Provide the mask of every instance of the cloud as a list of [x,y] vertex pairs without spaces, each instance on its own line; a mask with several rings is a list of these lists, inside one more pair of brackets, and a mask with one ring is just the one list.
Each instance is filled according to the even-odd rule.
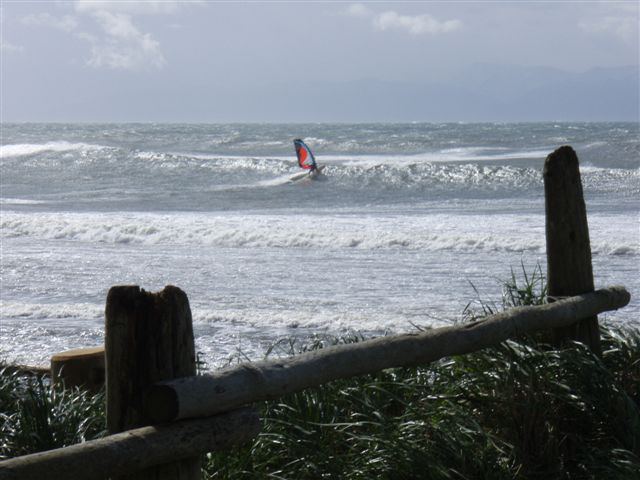
[[594,34],[606,34],[615,36],[624,41],[637,41],[639,33],[639,21],[636,11],[636,15],[622,16],[605,16],[597,19],[589,20],[583,20],[579,23],[579,27],[586,32]]
[[177,12],[182,5],[203,3],[199,1],[172,1],[168,0],[164,1],[159,1],[149,0],[145,1],[101,0],[76,0],[75,4],[75,10],[80,13],[102,12],[106,11],[112,13],[122,13],[134,15],[141,15],[172,14]]
[[351,5],[346,9],[345,14],[353,17],[362,18],[371,18],[372,26],[378,31],[397,30],[405,31],[412,35],[436,35],[451,32],[457,30],[463,26],[461,20],[454,20],[440,21],[428,14],[414,15],[402,15],[394,11],[388,11],[380,13],[375,13],[365,5],[361,3],[356,3]]
[[440,21],[427,14],[413,16],[405,15],[401,15],[394,11],[387,11],[375,16],[373,20],[373,24],[375,28],[382,31],[389,30],[403,30],[412,35],[426,35],[424,34],[436,35],[451,32],[458,29],[462,26],[462,22],[458,20],[454,20]]
[[150,34],[141,32],[133,23],[129,15],[121,13],[114,13],[104,10],[97,10],[91,14],[104,31],[105,36],[97,40],[93,37],[84,37],[92,43],[91,56],[88,62],[89,65],[97,68],[104,67],[115,69],[137,70],[151,67],[159,69],[165,65],[166,61],[160,49],[160,44]]
[[372,11],[362,3],[357,3],[355,4],[351,4],[347,9],[345,13],[350,16],[359,17],[367,17],[372,15]]
[[24,47],[12,44],[3,40],[0,40],[0,51],[4,53],[20,53],[24,51]]
[[43,26],[58,29],[67,32],[73,32],[78,26],[78,20],[73,16],[69,15],[65,15],[61,17],[56,17],[48,13],[42,13],[38,14],[33,14],[25,16],[21,19],[21,23],[27,26]]
[[[127,70],[162,69],[167,62],[162,52],[160,44],[150,33],[141,31],[135,24],[134,15],[173,15],[186,5],[193,5],[203,3],[199,0],[191,1],[127,1],[77,0],[72,5],[74,15],[56,17],[48,13],[32,14],[22,18],[22,24],[32,26],[56,28],[70,34],[90,45],[90,56],[86,62],[90,67]],[[90,19],[100,28],[98,32],[92,31]]]

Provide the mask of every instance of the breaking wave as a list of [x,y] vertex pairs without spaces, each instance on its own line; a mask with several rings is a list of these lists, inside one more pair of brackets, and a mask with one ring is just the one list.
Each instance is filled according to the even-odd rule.
[[[27,237],[39,239],[111,244],[174,245],[210,246],[225,248],[304,248],[326,250],[349,248],[370,250],[383,249],[406,249],[432,251],[525,252],[545,252],[544,219],[542,215],[517,216],[511,215],[495,215],[489,219],[485,216],[435,214],[406,217],[385,216],[369,217],[324,215],[312,216],[263,215],[163,214],[141,213],[130,214],[98,213],[87,214],[79,213],[53,214],[44,213],[24,215],[19,213],[5,212],[2,217],[1,228],[3,238]],[[633,222],[619,223],[616,233],[602,237],[592,234],[592,249],[594,254],[617,255],[637,255],[640,251],[640,243],[633,233]],[[607,232],[612,220],[606,217],[592,217],[593,232],[600,230]]]
[[55,141],[39,144],[12,144],[0,146],[0,159],[12,157],[19,157],[35,155],[45,152],[97,151],[105,149],[109,147],[84,143],[72,143],[65,141]]

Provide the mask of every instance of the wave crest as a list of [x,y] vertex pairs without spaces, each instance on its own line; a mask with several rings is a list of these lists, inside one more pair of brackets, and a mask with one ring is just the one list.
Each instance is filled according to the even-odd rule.
[[[317,250],[331,250],[349,248],[369,250],[384,249],[403,249],[433,251],[502,252],[545,252],[544,220],[542,215],[529,216],[526,228],[511,216],[497,216],[488,221],[485,217],[439,214],[409,217],[378,216],[372,217],[340,216],[218,215],[189,213],[165,215],[141,213],[135,214],[49,214],[45,213],[25,215],[19,213],[5,212],[2,217],[2,237],[7,238],[26,237],[44,240],[55,240],[113,244],[174,245],[188,245],[227,248],[307,248]],[[592,253],[610,255],[638,255],[640,246],[622,233],[616,238],[592,239]],[[493,225],[487,229],[487,222]]]
[[92,151],[101,150],[105,149],[109,147],[84,143],[73,143],[65,141],[54,141],[40,144],[10,144],[0,146],[0,159],[12,157],[20,157],[34,155],[46,152]]

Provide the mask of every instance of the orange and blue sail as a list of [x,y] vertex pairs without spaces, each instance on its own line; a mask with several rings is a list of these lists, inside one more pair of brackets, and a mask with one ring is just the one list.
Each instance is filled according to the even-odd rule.
[[304,169],[309,170],[315,170],[317,166],[314,156],[309,147],[300,139],[294,139],[293,141],[295,148],[299,166]]

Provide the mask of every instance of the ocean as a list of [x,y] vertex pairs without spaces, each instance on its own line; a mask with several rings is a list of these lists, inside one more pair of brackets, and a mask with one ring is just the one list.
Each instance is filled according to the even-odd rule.
[[[0,142],[1,272],[0,301],[0,359],[34,365],[47,364],[52,353],[103,343],[105,298],[111,285],[135,284],[153,292],[174,284],[188,293],[193,316],[197,350],[210,365],[218,366],[236,357],[259,358],[278,339],[318,335],[380,335],[460,322],[465,306],[474,299],[499,300],[504,279],[540,268],[546,271],[542,169],[545,156],[561,145],[572,145],[579,157],[589,222],[596,288],[624,284],[633,295],[629,307],[600,317],[613,325],[640,324],[640,128],[637,123],[395,124],[3,124]],[[321,180],[292,182],[288,179],[299,171],[291,139],[304,138],[327,173]]]

